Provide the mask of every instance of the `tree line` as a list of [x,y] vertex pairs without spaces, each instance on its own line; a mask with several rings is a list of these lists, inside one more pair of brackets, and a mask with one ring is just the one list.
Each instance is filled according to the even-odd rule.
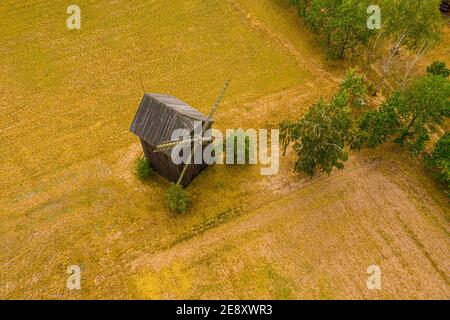
[[[425,152],[426,147],[450,115],[450,71],[444,63],[437,61],[428,67],[424,76],[414,78],[414,69],[422,57],[441,40],[444,23],[439,10],[440,0],[288,0],[290,4],[296,7],[299,15],[312,33],[319,39],[329,57],[333,59],[353,59],[359,62],[363,75],[354,69],[350,70],[341,82],[337,91],[331,99],[321,99],[311,107],[303,117],[296,121],[287,120],[280,124],[281,140],[284,153],[290,144],[297,156],[294,169],[312,177],[319,170],[329,175],[334,168],[343,169],[350,153],[366,148],[374,148],[388,141],[392,141],[407,149],[412,156],[424,155],[425,163],[446,185],[450,196],[450,133],[446,132],[436,143],[430,153]],[[374,4],[380,11],[378,28],[368,28],[368,22]],[[371,97],[381,92],[381,103],[373,104]],[[397,81],[388,81],[394,75]],[[377,75],[374,83],[373,72]]]
[[450,132],[445,133],[438,141],[430,154],[425,152],[426,145],[443,124],[450,116],[450,70],[441,62],[434,62],[427,70],[427,74],[418,78],[412,83],[395,91],[382,101],[381,105],[377,106],[370,103],[367,84],[363,77],[354,70],[350,70],[340,84],[336,94],[329,101],[322,98],[309,109],[303,117],[296,121],[287,120],[280,123],[280,138],[284,152],[291,144],[297,157],[294,170],[305,173],[311,177],[319,170],[329,175],[334,168],[343,169],[350,152],[368,148],[374,148],[388,141],[392,141],[407,149],[412,156],[424,155],[426,163],[450,189]]
[[[376,88],[379,91],[396,63],[402,63],[402,78],[400,82],[402,86],[406,85],[416,64],[424,54],[441,40],[444,23],[439,10],[440,0],[288,0],[291,5],[297,7],[298,13],[312,33],[320,40],[329,56],[334,59],[343,59],[347,57],[364,58],[366,68],[377,62],[381,65],[381,70]],[[375,5],[380,9],[380,29],[369,28],[367,23],[371,13],[369,9]]]

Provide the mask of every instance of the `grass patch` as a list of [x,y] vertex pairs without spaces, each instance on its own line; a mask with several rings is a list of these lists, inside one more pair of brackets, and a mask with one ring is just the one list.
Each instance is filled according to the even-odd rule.
[[157,272],[153,271],[147,273],[142,277],[136,279],[136,291],[140,293],[144,299],[166,299],[175,298],[181,295],[186,294],[191,290],[193,275],[188,268],[179,261],[174,261],[171,265],[162,269]]

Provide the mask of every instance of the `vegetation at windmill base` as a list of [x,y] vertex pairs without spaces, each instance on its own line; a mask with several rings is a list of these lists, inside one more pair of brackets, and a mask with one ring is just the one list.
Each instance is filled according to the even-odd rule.
[[223,150],[225,157],[228,157],[227,150],[233,150],[232,154],[229,154],[234,158],[226,160],[226,164],[248,164],[255,155],[255,149],[253,145],[251,145],[252,141],[249,136],[242,129],[238,129],[232,133],[228,134],[226,138],[226,143]]
[[191,202],[189,194],[182,186],[175,184],[171,184],[169,188],[167,189],[166,193],[166,197],[165,201],[168,208],[172,211],[176,213],[186,213],[190,206],[191,206]]
[[136,159],[135,166],[135,174],[138,178],[138,179],[142,181],[146,181],[152,177],[154,173],[150,161],[144,156],[140,156],[140,157]]

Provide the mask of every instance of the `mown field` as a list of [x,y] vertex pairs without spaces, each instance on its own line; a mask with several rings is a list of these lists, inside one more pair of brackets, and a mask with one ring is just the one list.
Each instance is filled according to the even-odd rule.
[[[352,156],[348,168],[329,177],[319,176],[313,180],[292,173],[293,157],[290,153],[282,159],[280,173],[272,177],[261,177],[257,166],[213,166],[204,171],[188,189],[193,199],[193,207],[186,215],[173,215],[164,207],[164,192],[169,183],[159,178],[143,184],[133,176],[133,162],[142,152],[138,140],[128,129],[144,91],[173,94],[203,112],[209,110],[225,79],[231,79],[231,86],[217,112],[216,128],[272,128],[284,117],[297,117],[322,95],[328,95],[335,89],[347,66],[327,61],[320,48],[284,0],[177,1],[117,1],[77,1],[81,8],[82,30],[67,30],[65,22],[68,2],[4,1],[0,3],[0,266],[0,298],[301,298],[450,298],[449,276],[450,262],[449,219],[450,205],[442,190],[424,169],[421,162],[411,159],[394,145]],[[383,272],[383,288],[379,291],[366,290],[366,268],[373,264],[379,264]],[[74,264],[82,267],[82,290],[68,291],[66,267]],[[450,37],[447,27],[443,43],[429,54],[424,64],[438,58],[450,64]]]

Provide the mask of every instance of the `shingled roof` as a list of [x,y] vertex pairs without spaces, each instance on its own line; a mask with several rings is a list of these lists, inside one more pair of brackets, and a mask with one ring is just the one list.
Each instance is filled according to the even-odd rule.
[[171,139],[172,132],[176,129],[184,128],[190,131],[194,130],[194,121],[207,121],[207,116],[180,100],[170,95],[150,93],[146,93],[142,99],[138,110],[130,127],[130,131],[135,134],[150,145],[155,146],[161,142]]

